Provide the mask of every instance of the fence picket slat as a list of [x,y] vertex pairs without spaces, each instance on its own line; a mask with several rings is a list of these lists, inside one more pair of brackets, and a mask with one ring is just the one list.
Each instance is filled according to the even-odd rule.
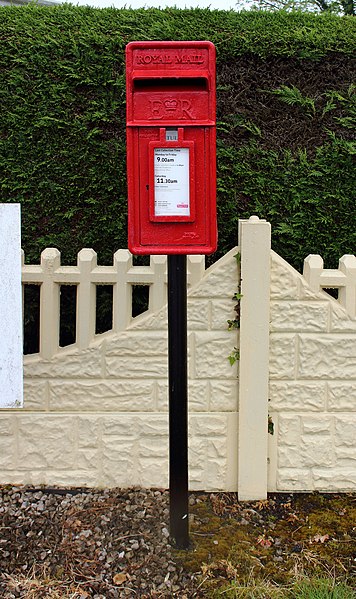
[[42,280],[40,296],[40,353],[43,358],[50,359],[58,352],[59,346],[59,329],[60,307],[60,288],[54,279],[56,270],[60,265],[60,252],[55,248],[46,248],[41,255]]
[[91,277],[93,269],[97,266],[97,255],[95,251],[86,247],[80,251],[78,255],[79,281],[77,292],[77,330],[76,341],[79,348],[84,349],[88,347],[95,335],[96,311],[96,288]]

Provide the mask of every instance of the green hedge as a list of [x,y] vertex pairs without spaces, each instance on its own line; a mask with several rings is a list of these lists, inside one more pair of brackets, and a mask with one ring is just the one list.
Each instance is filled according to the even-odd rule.
[[124,47],[129,41],[149,39],[210,39],[217,47],[218,123],[218,188],[219,248],[212,261],[237,243],[237,219],[254,213],[273,222],[273,248],[299,269],[308,252],[322,253],[328,266],[335,266],[341,254],[355,252],[356,243],[355,188],[355,90],[356,20],[351,17],[278,13],[164,9],[133,10],[97,9],[67,5],[47,7],[29,5],[24,7],[0,7],[0,169],[1,201],[22,203],[23,241],[27,261],[38,261],[40,252],[47,246],[59,247],[66,263],[75,261],[77,252],[83,247],[94,247],[101,262],[111,261],[113,251],[127,244]]

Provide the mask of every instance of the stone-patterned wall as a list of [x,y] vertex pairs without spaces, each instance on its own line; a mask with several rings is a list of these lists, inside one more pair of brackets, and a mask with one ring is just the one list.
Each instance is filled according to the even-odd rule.
[[269,486],[270,490],[287,491],[323,490],[328,491],[356,490],[356,320],[348,316],[343,308],[325,292],[312,292],[303,277],[272,251],[271,311],[269,411],[273,419],[275,432],[270,441],[270,473]]
[[[165,308],[157,312],[138,316],[126,332],[103,334],[87,350],[66,349],[49,360],[33,356],[25,356],[25,381],[24,410],[0,411],[0,482],[63,485],[168,487],[167,321]],[[237,344],[236,333],[227,331],[227,319],[234,318],[232,295],[237,289],[238,272],[235,258],[236,248],[207,271],[200,283],[189,290],[188,305],[189,382],[190,436],[190,489],[237,490],[237,462],[238,396],[236,367],[229,366],[228,355]]]

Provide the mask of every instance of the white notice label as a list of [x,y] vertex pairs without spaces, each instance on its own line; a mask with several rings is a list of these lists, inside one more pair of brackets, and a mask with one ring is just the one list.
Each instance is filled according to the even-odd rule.
[[155,182],[154,187],[155,209],[155,216],[190,216],[189,185],[189,148],[154,148],[154,174]]

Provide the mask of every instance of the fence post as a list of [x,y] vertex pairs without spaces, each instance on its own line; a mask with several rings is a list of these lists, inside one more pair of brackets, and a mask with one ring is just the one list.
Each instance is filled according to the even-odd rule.
[[239,414],[238,491],[239,500],[264,500],[267,496],[268,406],[269,361],[269,324],[271,228],[269,223],[253,215],[249,220],[239,220],[239,242],[241,254],[241,295],[239,383]]
[[76,340],[79,349],[83,349],[87,348],[94,337],[95,333],[96,313],[96,286],[92,283],[91,276],[92,270],[97,266],[97,254],[93,249],[87,248],[83,248],[78,254],[79,283],[77,291],[77,323]]
[[54,354],[58,351],[59,343],[59,321],[60,299],[60,289],[58,284],[54,280],[54,276],[56,269],[60,267],[60,253],[58,249],[54,248],[46,248],[41,255],[41,262],[43,281],[41,285],[40,298],[40,354],[45,359],[51,359]]

